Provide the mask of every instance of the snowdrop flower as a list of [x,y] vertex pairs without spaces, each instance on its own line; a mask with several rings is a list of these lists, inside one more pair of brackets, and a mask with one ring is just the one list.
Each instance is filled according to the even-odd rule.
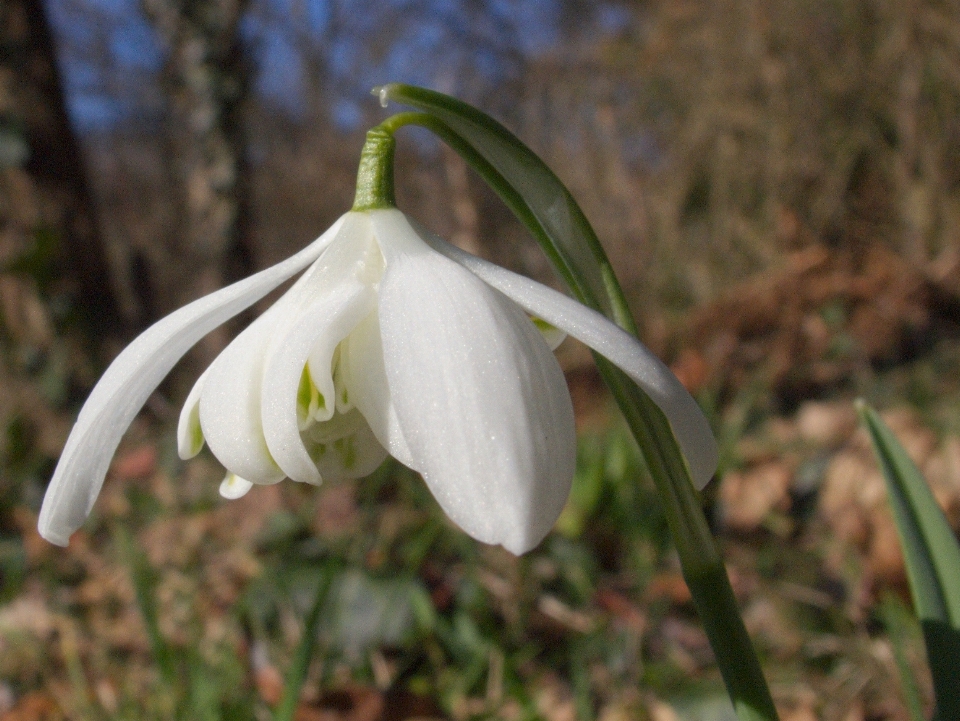
[[39,520],[40,534],[62,546],[89,515],[123,432],[169,370],[200,338],[299,272],[306,271],[278,301],[234,339],[199,378],[185,402],[178,429],[179,455],[189,459],[206,444],[228,471],[220,490],[227,499],[242,496],[255,484],[272,484],[286,478],[305,483],[366,476],[389,454],[421,475],[449,518],[474,538],[522,554],[537,545],[550,530],[568,498],[575,465],[576,442],[572,404],[561,370],[547,339],[563,334],[541,332],[530,315],[577,338],[618,365],[650,394],[667,415],[698,485],[707,483],[716,465],[716,447],[704,416],[673,374],[637,340],[594,311],[549,288],[454,248],[392,207],[348,212],[317,240],[287,260],[185,306],[148,329],[119,355],[92,391],[68,439],[45,498]]

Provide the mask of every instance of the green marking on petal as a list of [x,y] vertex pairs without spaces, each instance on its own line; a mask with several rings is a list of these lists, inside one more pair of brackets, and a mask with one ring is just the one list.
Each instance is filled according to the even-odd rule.
[[205,441],[199,419],[199,413],[195,413],[195,418],[191,416],[189,428],[190,432],[191,451],[194,455],[200,451],[204,445]]
[[317,421],[317,416],[322,414],[326,408],[326,402],[324,396],[313,382],[309,369],[309,365],[305,365],[298,388],[297,399],[297,406],[298,428],[303,432]]
[[311,402],[313,399],[313,390],[314,388],[308,367],[305,365],[299,384],[297,394],[297,411],[298,425],[303,428],[311,414]]
[[531,321],[544,338],[551,350],[555,350],[565,340],[567,336],[566,332],[544,320],[535,316],[531,316]]
[[344,379],[344,369],[340,362],[341,344],[337,345],[332,360],[332,374],[334,385],[334,397],[335,403],[334,407],[337,414],[344,415],[351,411],[353,408],[349,401],[349,396]]

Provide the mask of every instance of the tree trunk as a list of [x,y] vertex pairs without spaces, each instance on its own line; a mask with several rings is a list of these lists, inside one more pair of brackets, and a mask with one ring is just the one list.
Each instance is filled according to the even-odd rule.
[[[167,241],[170,262],[156,272],[160,273],[156,312],[161,314],[214,290],[250,269],[246,235],[248,196],[241,114],[248,87],[248,74],[239,42],[238,27],[247,0],[143,0],[143,7],[165,43],[168,53],[164,69],[164,83],[169,101],[169,140],[180,208],[179,226]],[[225,330],[207,337],[199,352],[208,361],[226,342]]]
[[[67,294],[80,314],[90,322],[96,335],[116,333],[119,329],[118,313],[111,288],[109,267],[86,178],[79,145],[69,121],[50,30],[41,0],[3,0],[0,4],[0,255],[4,264],[29,252],[42,261],[42,268],[33,263],[34,289],[46,294]],[[29,291],[26,285],[17,293],[4,292],[5,299]]]

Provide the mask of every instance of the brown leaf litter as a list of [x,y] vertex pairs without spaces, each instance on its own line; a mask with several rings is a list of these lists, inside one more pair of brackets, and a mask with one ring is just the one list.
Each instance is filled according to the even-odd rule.
[[736,286],[720,298],[694,312],[681,339],[688,358],[680,368],[694,367],[688,357],[692,351],[702,356],[712,387],[730,390],[741,388],[760,376],[777,392],[790,397],[809,398],[814,392],[835,386],[866,364],[887,364],[904,360],[929,339],[941,320],[947,320],[960,299],[951,295],[948,285],[908,262],[880,243],[872,243],[853,249],[834,249],[816,244],[788,255],[782,265]]

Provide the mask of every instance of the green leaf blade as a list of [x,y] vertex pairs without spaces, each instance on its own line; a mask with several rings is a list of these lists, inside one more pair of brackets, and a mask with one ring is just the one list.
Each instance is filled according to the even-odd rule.
[[921,473],[892,432],[873,409],[862,402],[858,402],[858,411],[869,436],[886,483],[891,506],[903,551],[915,609],[921,623],[933,680],[938,709],[935,718],[945,721],[960,718],[960,696],[956,693],[960,685],[960,548],[949,524]]

